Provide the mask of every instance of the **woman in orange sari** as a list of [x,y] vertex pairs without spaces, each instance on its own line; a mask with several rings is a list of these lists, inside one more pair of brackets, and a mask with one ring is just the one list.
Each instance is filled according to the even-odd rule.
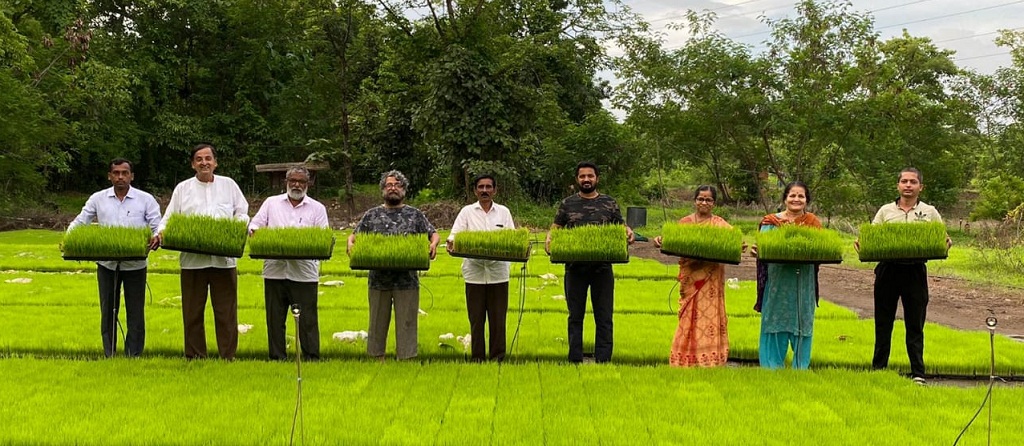
[[[673,339],[669,365],[680,367],[701,366],[708,367],[726,365],[729,351],[724,289],[725,281],[724,264],[681,258],[678,278],[680,282],[679,323]],[[716,197],[716,190],[712,186],[702,185],[697,189],[694,199],[696,212],[680,219],[680,224],[703,224],[726,227],[732,227],[724,219],[712,213]],[[656,237],[654,241],[656,247],[661,247],[662,237]]]

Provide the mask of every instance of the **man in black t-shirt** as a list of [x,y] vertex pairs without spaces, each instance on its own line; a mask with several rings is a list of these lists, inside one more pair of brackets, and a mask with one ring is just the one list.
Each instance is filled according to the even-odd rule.
[[[368,355],[383,361],[384,357],[392,309],[394,307],[396,332],[396,357],[400,360],[414,358],[418,353],[417,335],[419,303],[419,283],[416,271],[383,271],[371,270],[369,274],[369,326],[367,344]],[[435,229],[421,211],[404,203],[408,180],[400,171],[393,170],[381,175],[380,186],[385,203],[366,212],[348,239],[348,250],[350,254],[359,233],[370,232],[393,235],[402,234],[425,234],[430,240],[430,260],[434,259],[440,238]]]
[[[611,361],[613,346],[614,277],[610,263],[567,263],[565,267],[564,288],[569,315],[568,324],[569,361],[575,363],[583,362],[583,325],[586,309],[588,287],[590,291],[596,328],[594,359],[599,363]],[[591,224],[624,224],[619,206],[612,197],[597,193],[599,170],[593,163],[581,162],[576,166],[576,181],[580,192],[564,199],[559,207],[551,229],[568,228]],[[633,231],[627,226],[628,243],[632,243],[634,239]],[[549,233],[544,246],[549,255],[551,237]]]

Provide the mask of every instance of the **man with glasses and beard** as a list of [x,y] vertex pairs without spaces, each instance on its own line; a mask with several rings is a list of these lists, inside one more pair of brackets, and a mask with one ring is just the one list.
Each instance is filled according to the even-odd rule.
[[[416,357],[418,353],[417,336],[419,301],[419,283],[416,270],[393,271],[371,270],[369,274],[369,326],[367,344],[367,354],[383,362],[392,309],[395,315],[396,356],[399,361]],[[349,238],[347,251],[350,255],[359,233],[368,232],[393,235],[406,234],[424,234],[430,239],[429,252],[430,260],[434,259],[440,238],[433,226],[421,211],[404,203],[409,180],[399,171],[392,170],[381,175],[380,184],[384,204],[370,209],[366,212]]]
[[[614,279],[611,263],[566,263],[565,268],[564,287],[568,312],[568,341],[569,345],[568,360],[573,363],[580,363],[583,359],[583,326],[586,309],[588,287],[590,291],[596,328],[595,333],[594,360],[599,363],[609,362],[612,356],[613,340]],[[576,181],[579,192],[564,199],[559,206],[551,229],[568,228],[593,224],[624,224],[620,209],[616,201],[609,196],[597,192],[599,170],[595,164],[581,161],[576,168]],[[627,226],[627,242],[631,244],[634,240],[634,232]],[[551,235],[549,231],[545,244],[545,250],[550,254]]]
[[[266,317],[268,332],[269,358],[282,361],[287,357],[285,335],[290,306],[299,304],[301,315],[298,334],[303,358],[307,360],[319,360],[320,352],[317,300],[320,264],[319,260],[290,260],[266,259],[263,270]],[[327,211],[323,204],[307,196],[310,177],[309,171],[305,167],[297,166],[286,171],[287,193],[270,197],[263,203],[249,225],[250,235],[261,228],[288,227],[318,227],[329,228]]]

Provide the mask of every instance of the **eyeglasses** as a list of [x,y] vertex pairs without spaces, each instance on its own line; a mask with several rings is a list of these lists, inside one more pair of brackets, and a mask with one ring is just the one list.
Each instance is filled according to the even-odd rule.
[[384,186],[385,189],[402,189],[403,187],[401,183],[385,183]]
[[714,203],[715,200],[712,198],[699,197],[695,199],[696,202],[701,203]]
[[308,180],[302,179],[290,179],[290,178],[285,181],[290,184],[304,185],[308,183]]

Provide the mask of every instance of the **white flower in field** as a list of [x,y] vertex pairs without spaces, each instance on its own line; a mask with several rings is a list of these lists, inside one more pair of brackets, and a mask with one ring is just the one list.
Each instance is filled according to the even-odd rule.
[[551,273],[548,273],[544,274],[539,276],[539,277],[545,280],[554,281],[558,280],[557,276]]
[[324,292],[322,291],[318,291],[318,296],[323,296],[324,294]]
[[446,333],[439,336],[439,340],[444,341],[451,340],[455,338],[455,334],[448,332],[450,333]]
[[565,296],[563,295],[554,295],[550,297],[555,300],[565,300]]
[[366,331],[344,331],[342,332],[337,332],[332,335],[333,339],[338,341],[352,343],[356,342],[360,340],[366,339],[368,335]]
[[333,280],[331,281],[326,281],[322,284],[325,286],[333,287],[337,287],[344,286],[344,281],[338,280]]
[[728,278],[726,282],[728,288],[733,289],[739,289],[740,287],[738,278]]
[[17,278],[13,279],[5,280],[5,283],[20,284],[27,284],[32,282],[32,278]]
[[469,350],[472,340],[471,334],[467,334],[463,336],[458,336],[457,339],[463,346],[464,351],[465,350]]
[[420,316],[424,316],[428,315],[428,313],[421,309],[418,310]]
[[246,333],[253,328],[253,324],[239,324],[238,327],[238,331],[241,335]]

